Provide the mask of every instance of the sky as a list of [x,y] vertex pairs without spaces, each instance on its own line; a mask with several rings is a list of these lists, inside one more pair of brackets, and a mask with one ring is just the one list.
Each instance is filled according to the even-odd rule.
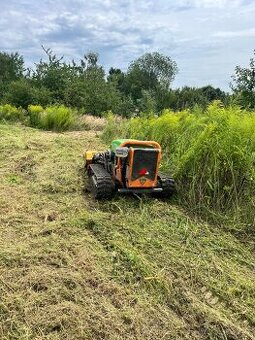
[[0,51],[11,52],[18,52],[23,55],[27,66],[32,66],[41,59],[45,57],[41,45],[51,49],[59,56],[63,55],[67,61],[73,59],[78,60],[89,51],[99,52],[100,60],[107,71],[112,66],[126,70],[130,62],[145,53],[156,51],[169,56],[178,63],[179,72],[174,82],[173,87],[210,85],[227,90],[236,65],[247,66],[255,48],[255,0],[182,0],[178,1],[166,0],[66,0],[0,0],[1,13],[0,18]]

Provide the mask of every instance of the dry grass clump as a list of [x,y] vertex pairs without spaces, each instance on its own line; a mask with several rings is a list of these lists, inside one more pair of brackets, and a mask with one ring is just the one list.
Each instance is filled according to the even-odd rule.
[[105,118],[103,117],[98,117],[91,115],[87,114],[83,114],[85,115],[80,116],[77,121],[77,125],[86,130],[101,131],[106,127],[107,122]]
[[12,126],[0,125],[0,212],[0,339],[212,339],[253,339],[255,331],[254,297],[255,287],[253,242],[243,244],[223,228],[215,227],[193,220],[173,204],[152,199],[118,198],[108,202],[96,202],[88,195],[83,193],[84,187],[81,155],[86,148],[105,150],[104,146],[94,131],[71,132],[59,134]]

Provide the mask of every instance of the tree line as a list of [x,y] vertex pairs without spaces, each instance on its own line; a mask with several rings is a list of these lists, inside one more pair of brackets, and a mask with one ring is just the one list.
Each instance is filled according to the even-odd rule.
[[111,67],[107,73],[101,64],[100,66],[98,53],[89,52],[79,61],[66,62],[63,57],[57,57],[52,50],[42,47],[47,56],[46,62],[42,59],[32,68],[25,68],[24,58],[18,52],[14,53],[0,52],[0,103],[6,103],[25,108],[32,104],[45,106],[53,104],[62,104],[82,110],[87,113],[100,116],[104,112],[110,110],[117,114],[127,117],[139,112],[152,112],[157,113],[166,108],[174,110],[193,109],[196,105],[205,108],[214,100],[219,100],[226,104],[234,103],[246,108],[255,108],[255,63],[252,57],[248,68],[236,67],[231,86],[232,94],[226,93],[219,88],[215,88],[210,85],[198,88],[186,86],[178,89],[170,88],[178,72],[177,64],[173,59],[157,52],[147,53],[131,62],[125,72],[118,68]]

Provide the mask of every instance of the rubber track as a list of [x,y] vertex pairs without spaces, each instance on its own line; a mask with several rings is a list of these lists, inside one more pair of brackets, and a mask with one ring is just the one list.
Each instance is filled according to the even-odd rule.
[[161,173],[159,174],[160,180],[160,181],[163,191],[161,195],[166,197],[169,196],[170,196],[176,192],[176,188],[174,179],[165,175]]
[[[90,181],[93,181],[92,177],[93,175],[96,181],[96,187],[94,192],[93,193],[95,197],[95,198],[100,199],[109,198],[113,196],[113,184],[111,176],[101,164],[91,164],[89,168],[90,175],[89,176]],[[94,186],[94,183],[91,183],[92,186]]]

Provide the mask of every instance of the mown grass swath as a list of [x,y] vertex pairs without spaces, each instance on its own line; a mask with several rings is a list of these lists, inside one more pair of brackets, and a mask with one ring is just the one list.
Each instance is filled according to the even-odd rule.
[[108,141],[115,137],[128,137],[157,140],[164,147],[164,170],[173,173],[177,181],[179,196],[184,204],[193,211],[203,213],[211,211],[210,217],[217,211],[217,218],[231,215],[236,218],[240,217],[254,225],[255,188],[255,113],[241,110],[237,107],[224,108],[220,102],[214,102],[205,112],[197,108],[192,111],[187,110],[179,112],[173,112],[166,109],[159,118],[154,116],[148,117],[141,117],[122,121],[110,115],[108,119],[108,124],[102,137]]

